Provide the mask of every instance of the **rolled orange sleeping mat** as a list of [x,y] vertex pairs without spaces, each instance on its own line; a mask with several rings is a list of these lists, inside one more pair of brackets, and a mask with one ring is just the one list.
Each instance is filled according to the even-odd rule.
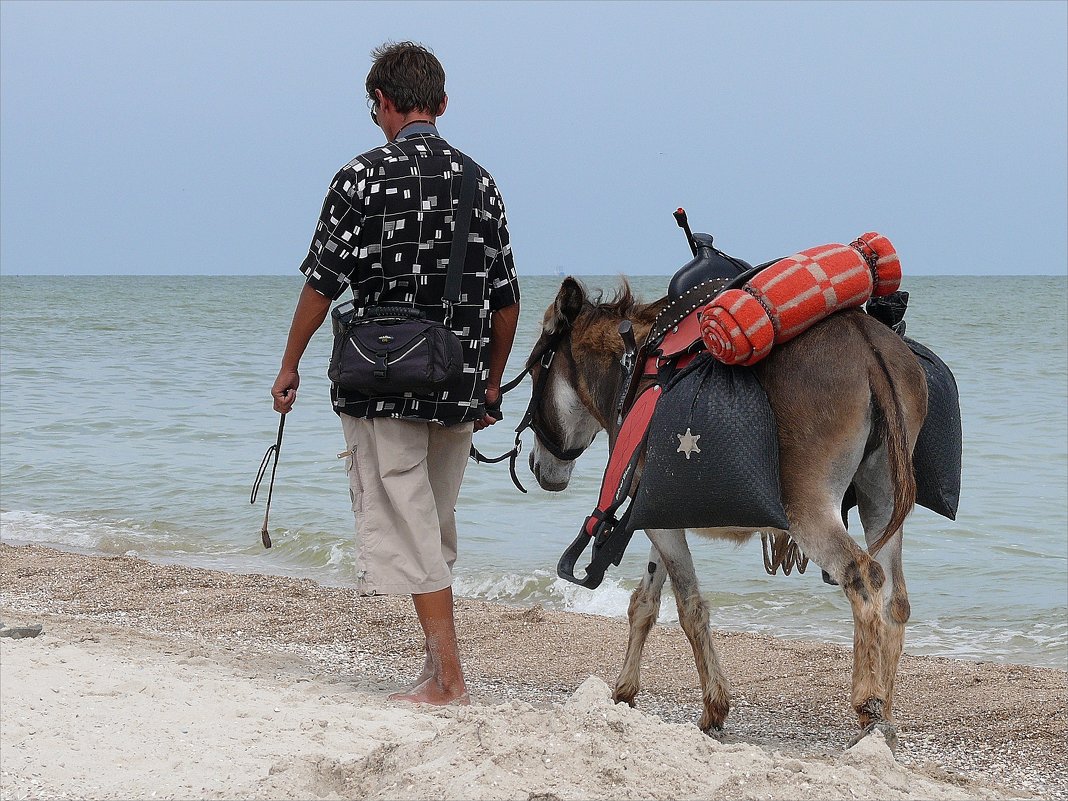
[[862,305],[873,296],[887,295],[897,290],[901,279],[900,263],[895,249],[887,238],[869,231],[847,246],[835,243],[808,249],[778,262],[760,272],[743,287],[722,293],[700,311],[702,338],[711,355],[725,364],[752,365],[764,358],[774,345],[788,341],[835,311]]

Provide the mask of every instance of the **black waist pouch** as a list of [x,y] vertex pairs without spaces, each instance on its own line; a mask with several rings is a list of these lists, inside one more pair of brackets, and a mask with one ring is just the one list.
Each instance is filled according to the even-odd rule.
[[457,336],[443,324],[426,319],[419,311],[409,308],[378,307],[368,309],[363,317],[356,318],[350,308],[347,312],[342,305],[332,312],[334,343],[328,373],[329,379],[345,390],[369,396],[394,395],[409,393],[424,395],[440,393],[456,384],[463,374],[463,357],[462,346]]

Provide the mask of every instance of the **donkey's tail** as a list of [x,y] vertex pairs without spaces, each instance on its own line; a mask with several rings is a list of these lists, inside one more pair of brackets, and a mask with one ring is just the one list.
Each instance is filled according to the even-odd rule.
[[869,550],[874,556],[902,526],[905,519],[914,507],[916,498],[916,485],[904,414],[900,397],[892,375],[882,352],[862,327],[858,326],[871,348],[875,362],[869,370],[869,381],[873,406],[873,432],[886,446],[893,489],[893,510],[890,520],[877,541],[871,544]]

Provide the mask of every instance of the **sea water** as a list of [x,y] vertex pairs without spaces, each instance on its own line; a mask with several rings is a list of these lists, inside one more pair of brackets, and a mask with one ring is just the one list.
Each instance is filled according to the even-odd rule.
[[[0,539],[11,544],[36,543],[94,554],[119,554],[230,571],[285,574],[337,585],[353,584],[354,528],[344,470],[341,428],[329,405],[325,372],[330,342],[327,325],[314,337],[303,361],[298,403],[287,419],[272,507],[273,549],[263,550],[259,534],[267,485],[255,507],[249,503],[250,487],[264,450],[274,441],[278,422],[269,395],[302,279],[295,277],[8,276],[0,277]],[[964,433],[963,488],[956,522],[918,507],[905,525],[904,563],[912,608],[906,652],[1068,668],[1068,279],[1061,277],[906,277],[908,334],[937,351],[957,375]],[[469,465],[458,506],[460,545],[456,589],[461,596],[622,617],[648,557],[648,542],[637,533],[621,566],[610,570],[599,590],[589,591],[556,578],[555,564],[595,503],[608,448],[602,435],[579,461],[569,489],[556,494],[541,491],[520,459],[527,495],[514,489],[504,465]],[[815,565],[805,574],[766,576],[757,539],[742,546],[694,539],[691,546],[715,627],[849,644],[853,627],[849,607],[839,589],[823,583]],[[532,346],[543,311],[558,289],[559,277],[524,277],[523,313],[507,376],[514,376]],[[530,393],[529,382],[506,398],[505,422],[475,436],[485,454],[506,452]],[[632,277],[636,292],[651,301],[664,292],[667,276]],[[612,292],[619,279],[595,276],[585,282]],[[661,620],[675,621],[674,604],[666,598]]]

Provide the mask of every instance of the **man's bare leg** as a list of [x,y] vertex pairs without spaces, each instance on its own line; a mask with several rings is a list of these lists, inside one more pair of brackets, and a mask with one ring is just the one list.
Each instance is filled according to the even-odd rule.
[[426,639],[427,653],[427,662],[431,669],[431,675],[409,692],[397,693],[389,696],[390,700],[399,700],[443,705],[453,703],[469,703],[458,651],[453,612],[453,598],[451,586],[432,593],[412,594],[413,602]]

